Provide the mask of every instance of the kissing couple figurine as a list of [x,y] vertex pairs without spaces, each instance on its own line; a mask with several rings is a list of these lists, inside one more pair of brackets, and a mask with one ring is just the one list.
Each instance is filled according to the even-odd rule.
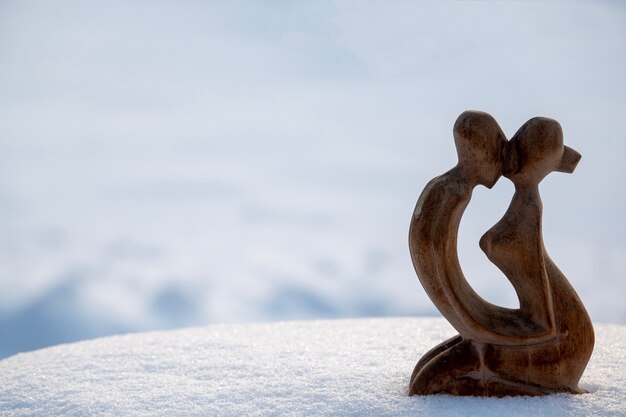
[[[493,116],[483,112],[466,111],[458,117],[453,130],[459,163],[449,171],[429,182],[418,199],[409,230],[409,246],[413,264],[422,285],[437,308],[460,334],[430,349],[417,363],[410,379],[409,395],[444,393],[455,395],[493,396],[544,395],[557,392],[584,393],[578,383],[592,353],[594,342],[593,327],[585,307],[569,282],[547,254],[542,237],[542,206],[538,186],[539,182],[552,171],[573,173],[581,155],[563,144],[562,128],[556,120],[540,117],[529,119],[508,142]],[[492,304],[481,298],[466,281],[458,261],[457,237],[460,220],[471,198],[473,188],[480,184],[490,189],[502,175],[515,185],[515,192],[510,205],[503,217],[480,240],[480,246],[487,256],[506,276],[516,291],[519,301],[519,309],[509,309]]]

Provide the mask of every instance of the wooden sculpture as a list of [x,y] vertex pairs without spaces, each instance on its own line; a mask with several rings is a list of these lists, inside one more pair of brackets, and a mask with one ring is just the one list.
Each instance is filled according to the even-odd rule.
[[[561,127],[555,120],[540,117],[531,119],[508,141],[493,117],[484,112],[466,111],[460,115],[454,126],[454,136],[459,163],[448,172],[431,180],[418,199],[409,230],[409,247],[415,270],[426,292],[438,309],[460,334],[433,348],[418,361],[410,380],[409,395],[442,394],[487,396],[544,395],[557,392],[584,393],[578,383],[593,350],[594,334],[590,319],[580,299],[566,278],[549,257],[544,247],[541,228],[542,206],[538,188],[539,182],[552,171],[573,172],[581,155],[564,145]],[[460,220],[471,198],[473,188],[480,184],[491,188],[501,176],[505,176],[515,184],[515,193],[508,209],[500,221],[480,239],[480,246],[490,260],[500,269],[513,285],[519,299],[520,309],[503,308],[485,301],[472,288],[466,280],[459,264],[457,252],[457,237]]]

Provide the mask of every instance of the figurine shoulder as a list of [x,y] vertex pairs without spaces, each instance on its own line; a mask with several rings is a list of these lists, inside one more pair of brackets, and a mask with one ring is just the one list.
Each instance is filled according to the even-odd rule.
[[449,200],[455,200],[467,197],[468,192],[458,181],[446,174],[444,174],[432,179],[425,187],[418,200],[418,205],[423,204],[423,205],[436,203],[437,204],[441,204]]

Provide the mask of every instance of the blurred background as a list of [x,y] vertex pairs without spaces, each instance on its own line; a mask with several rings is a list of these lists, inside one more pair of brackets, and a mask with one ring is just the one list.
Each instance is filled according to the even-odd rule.
[[[624,155],[626,151],[626,6],[619,2],[535,2],[297,1],[0,1],[0,357],[49,345],[123,332],[233,322],[408,315],[439,315],[414,274],[407,246],[407,231],[415,203],[425,184],[457,163],[451,130],[456,117],[467,108],[491,112],[509,138],[529,117],[547,116],[561,121],[566,143],[584,155],[573,175],[553,173],[540,184],[544,203],[544,238],[547,251],[575,286],[595,322],[626,324],[626,251]],[[460,226],[459,256],[467,278],[483,297],[503,306],[517,307],[516,296],[506,279],[479,250],[478,238],[503,216],[513,193],[512,184],[502,178],[492,190],[478,187]]]

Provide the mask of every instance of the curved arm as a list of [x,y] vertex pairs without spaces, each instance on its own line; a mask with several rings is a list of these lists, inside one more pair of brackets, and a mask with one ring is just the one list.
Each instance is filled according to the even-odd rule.
[[[447,222],[443,221],[438,226],[442,227],[441,235],[445,236],[444,244],[438,248],[432,248],[441,254],[439,258],[439,279],[449,302],[453,307],[457,315],[464,324],[473,339],[486,343],[505,345],[526,345],[542,343],[554,338],[556,334],[553,319],[545,323],[526,313],[524,290],[514,285],[520,299],[520,309],[508,309],[489,303],[478,295],[469,285],[460,267],[457,252],[457,238],[460,219],[467,204],[458,204],[450,210],[451,214]],[[535,305],[541,305],[544,300],[552,312],[545,268],[541,262],[541,282],[547,284],[544,288],[548,293],[543,292],[544,297],[538,297]],[[534,277],[528,281],[535,281]]]
[[549,320],[551,325],[547,328],[522,310],[503,308],[492,304],[483,299],[474,291],[465,278],[459,265],[457,253],[457,236],[461,217],[471,197],[471,188],[465,187],[452,171],[431,181],[420,197],[410,229],[410,243],[412,259],[420,280],[434,304],[463,337],[494,344],[527,345],[545,342],[555,337],[554,320]]

